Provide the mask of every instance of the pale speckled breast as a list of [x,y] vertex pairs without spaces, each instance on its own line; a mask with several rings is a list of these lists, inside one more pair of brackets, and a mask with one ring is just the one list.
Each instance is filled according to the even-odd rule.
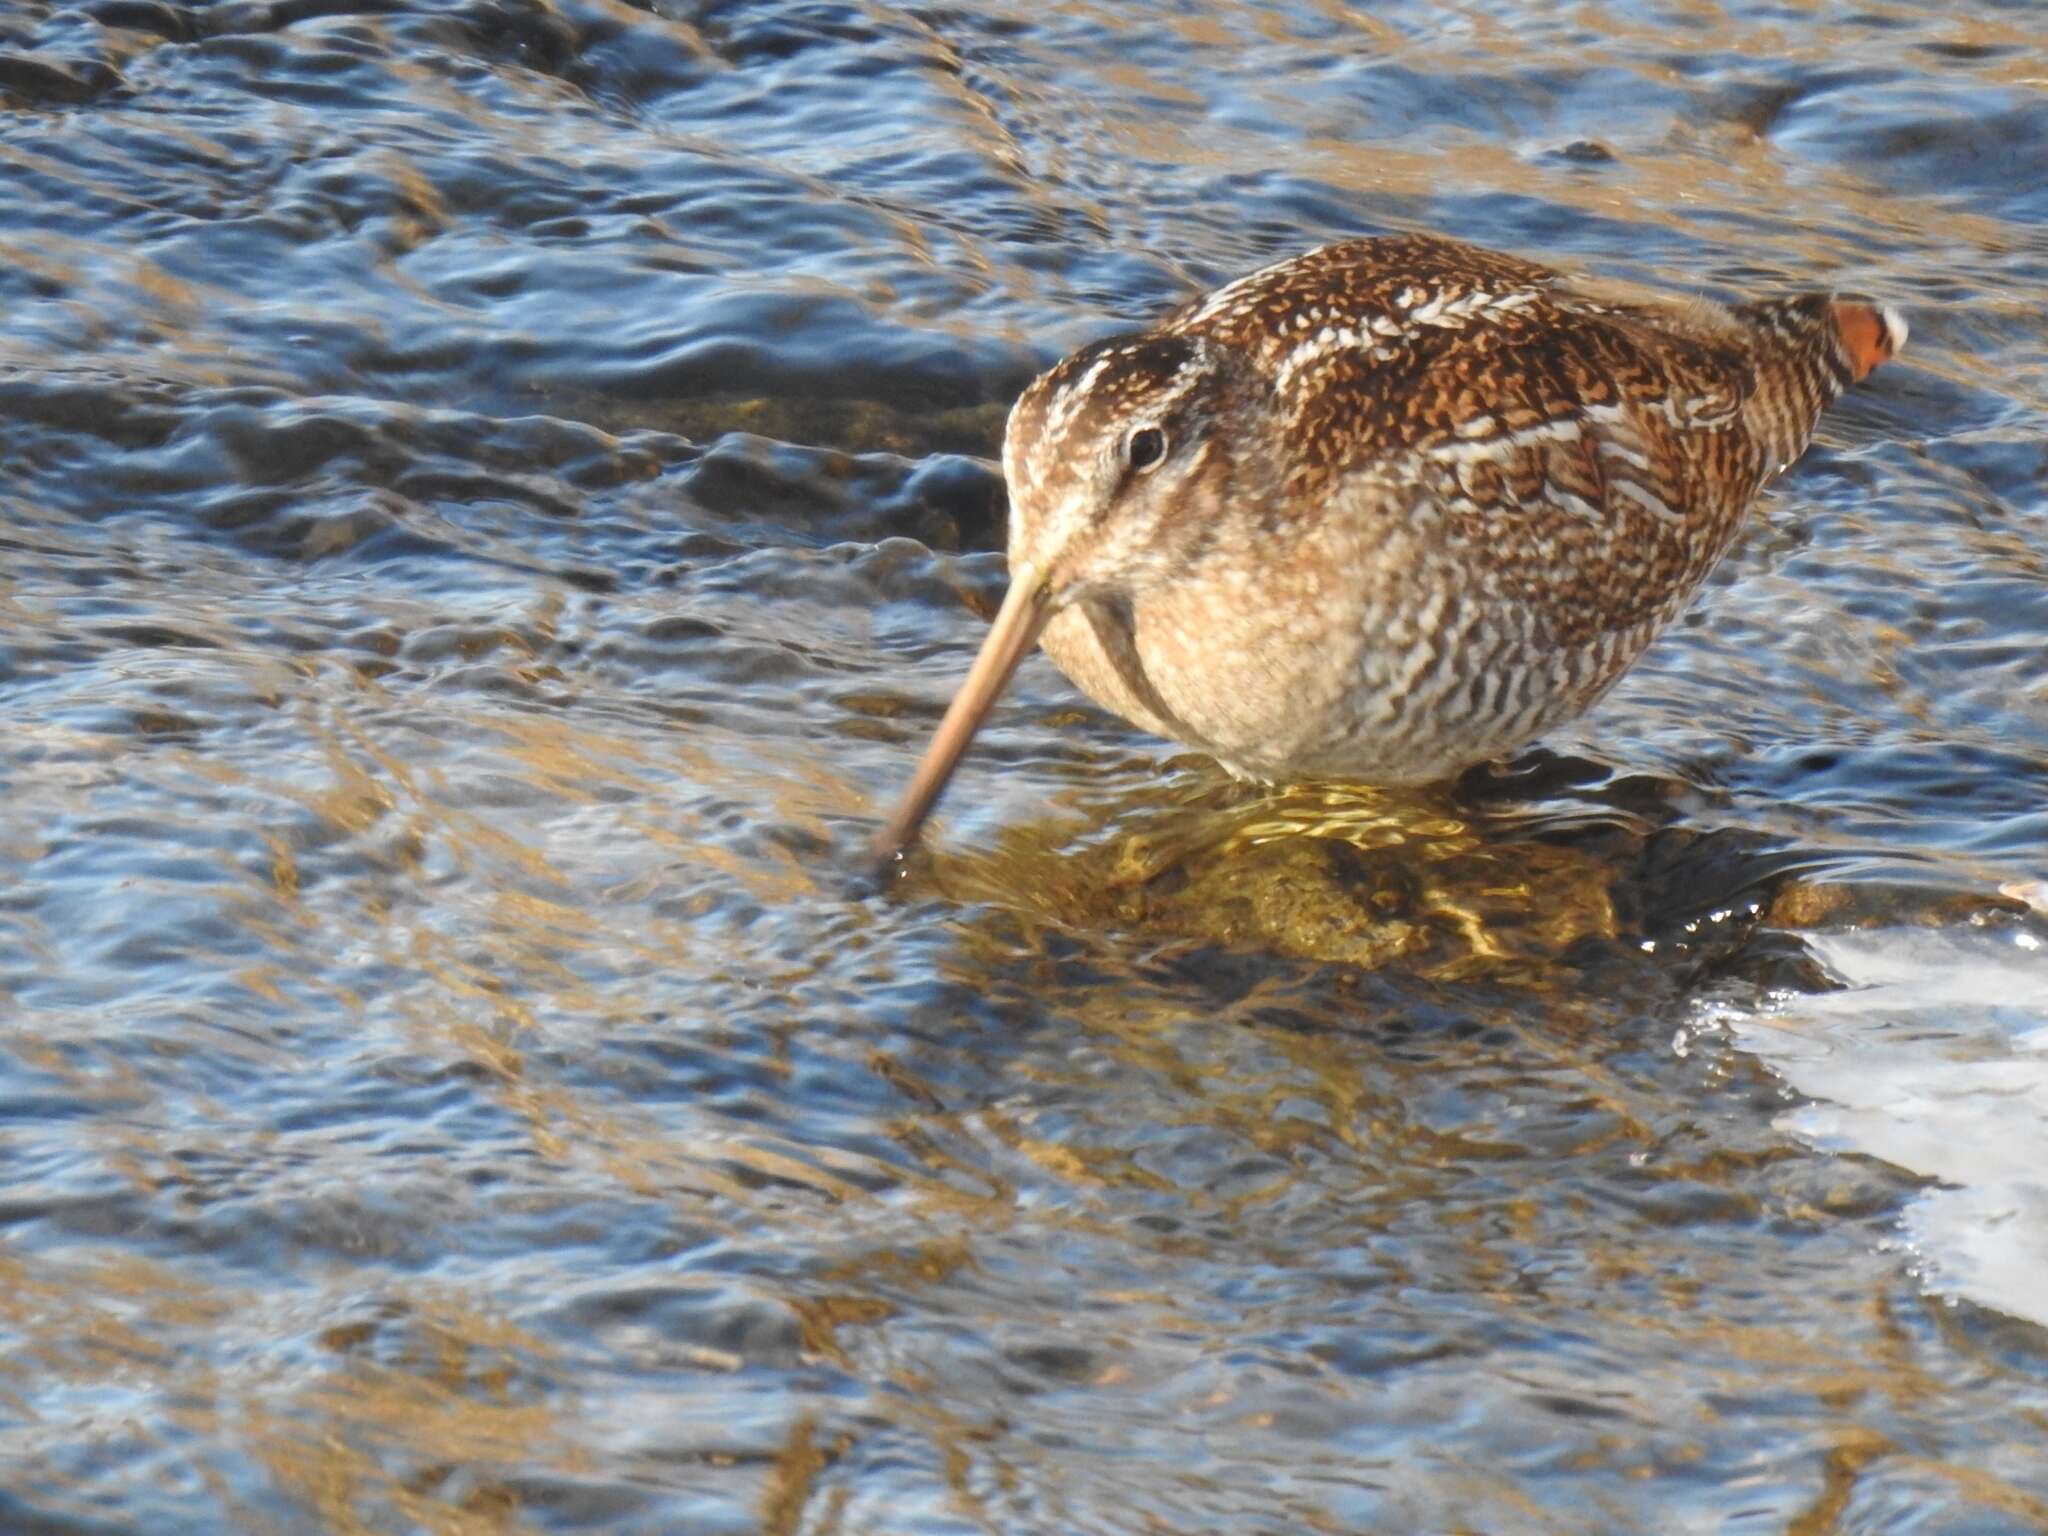
[[1269,782],[1334,779],[1393,784],[1439,781],[1478,760],[1511,753],[1550,727],[1580,714],[1613,684],[1662,627],[1653,619],[1580,646],[1557,645],[1526,606],[1474,597],[1454,566],[1407,566],[1402,588],[1368,604],[1340,595],[1292,608],[1283,600],[1231,615],[1190,589],[1122,611],[1089,604],[1056,614],[1041,642],[1056,664],[1093,700],[1144,729],[1205,751],[1239,777]]
[[[1085,693],[1138,725],[1209,752],[1234,772],[1261,779],[1284,777],[1283,767],[1327,739],[1355,688],[1366,633],[1355,623],[1361,591],[1375,583],[1350,560],[1321,556],[1256,567],[1225,561],[1211,579],[1183,582],[1126,604],[1085,603],[1054,616],[1040,644]],[[1305,543],[1294,554],[1314,555]]]

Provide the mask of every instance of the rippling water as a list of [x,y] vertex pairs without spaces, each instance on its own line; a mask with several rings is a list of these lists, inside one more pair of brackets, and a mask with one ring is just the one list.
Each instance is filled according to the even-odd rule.
[[[2047,963],[2048,641],[2048,69],[2038,6],[1106,4],[279,0],[23,0],[0,18],[0,1526],[33,1531],[1521,1531],[1994,1532],[2048,1529]],[[1043,660],[1029,663],[906,880],[863,896],[839,859],[900,786],[1001,590],[1001,490],[988,462],[1013,392],[1065,348],[1262,261],[1336,236],[1421,226],[1685,292],[1841,283],[1905,307],[1914,347],[1835,412],[1694,612],[1586,723],[1451,793],[1254,795],[1087,707]]]

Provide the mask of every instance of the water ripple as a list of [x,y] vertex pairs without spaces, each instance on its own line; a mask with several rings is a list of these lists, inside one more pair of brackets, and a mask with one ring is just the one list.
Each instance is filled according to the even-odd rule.
[[[696,1],[28,0],[0,24],[0,775],[0,1525],[38,1530],[833,1531],[2048,1529],[2048,1353],[2025,1291],[2037,1181],[2012,1106],[2026,1083],[2048,737],[2039,672],[2048,392],[2038,41],[2022,8],[1747,4],[928,6]],[[1009,400],[1037,366],[1197,288],[1326,238],[1432,227],[1618,277],[1715,294],[1837,281],[1907,308],[1914,350],[1835,412],[1693,612],[1589,720],[1446,790],[1252,792],[1101,715],[1034,659],[963,772],[937,839],[878,889],[851,858],[943,707],[1003,584],[997,445]]]

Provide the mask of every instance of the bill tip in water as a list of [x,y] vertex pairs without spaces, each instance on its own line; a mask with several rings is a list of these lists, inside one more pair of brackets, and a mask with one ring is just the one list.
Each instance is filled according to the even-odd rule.
[[892,887],[908,877],[910,848],[915,844],[894,842],[878,832],[862,840],[855,848],[842,850],[837,862],[846,897],[851,900],[862,901],[887,895]]
[[863,867],[877,881],[885,882],[900,877],[906,863],[910,842],[895,840],[886,829],[868,842]]

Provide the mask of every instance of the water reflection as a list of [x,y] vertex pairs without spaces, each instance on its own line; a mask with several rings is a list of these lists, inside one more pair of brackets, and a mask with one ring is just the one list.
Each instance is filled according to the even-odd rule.
[[[0,1526],[58,1530],[1857,1530],[2048,1528],[2043,1340],[1995,1281],[2024,1250],[1995,1201],[2024,1171],[1996,1077],[1904,1119],[1882,1092],[1974,1049],[1987,1078],[2025,1065],[2026,1003],[1978,1011],[1953,978],[2038,934],[2042,482],[2038,64],[2017,13],[1600,5],[1569,12],[1271,4],[1134,12],[1084,4],[939,10],[475,0],[406,12],[257,3],[24,10],[0,40],[0,295],[0,1460]],[[1588,723],[1435,795],[1246,792],[1083,707],[1049,665],[1029,662],[928,847],[884,893],[851,895],[843,868],[930,729],[1002,584],[1000,491],[987,460],[1010,397],[1052,355],[1217,279],[1328,237],[1420,225],[1678,288],[1844,281],[1911,309],[1916,352],[1831,420],[1698,610]],[[1896,948],[1920,979],[1868,973]]]

